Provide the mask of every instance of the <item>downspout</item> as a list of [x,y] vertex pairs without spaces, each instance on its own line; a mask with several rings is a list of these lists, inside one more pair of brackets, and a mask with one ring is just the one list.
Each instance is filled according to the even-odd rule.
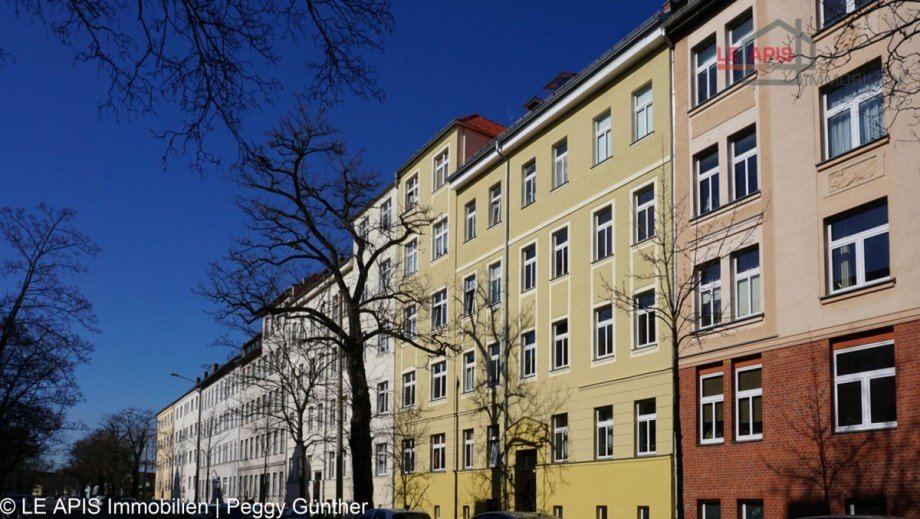
[[460,439],[459,408],[460,380],[458,376],[455,381],[454,404],[454,439],[454,452],[453,505],[453,517],[456,519],[458,510],[458,485],[459,461],[459,445]]
[[502,336],[504,362],[502,366],[503,386],[504,391],[502,404],[503,408],[502,461],[503,478],[502,483],[502,509],[509,509],[509,503],[507,482],[509,474],[508,467],[509,458],[507,436],[510,425],[508,396],[509,392],[509,364],[510,358],[509,329],[509,247],[510,219],[510,163],[508,158],[503,154],[500,141],[496,140],[495,151],[504,162],[505,166],[504,177],[505,190],[504,199],[503,252],[502,303],[503,325]]

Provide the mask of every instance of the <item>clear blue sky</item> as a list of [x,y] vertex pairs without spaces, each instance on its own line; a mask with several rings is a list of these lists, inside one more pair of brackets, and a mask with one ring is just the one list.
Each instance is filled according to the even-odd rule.
[[[72,51],[63,47],[41,27],[6,11],[0,14],[0,46],[15,56],[0,71],[0,205],[33,207],[41,202],[78,209],[77,225],[101,246],[104,252],[89,262],[90,273],[79,279],[79,284],[94,304],[103,333],[90,337],[97,347],[91,363],[77,371],[85,400],[71,411],[71,418],[93,426],[103,414],[129,406],[162,408],[189,386],[167,374],[174,370],[194,377],[205,364],[225,359],[229,352],[208,346],[222,330],[204,311],[207,305],[190,290],[204,279],[207,262],[222,255],[242,225],[234,203],[235,187],[218,173],[202,178],[188,172],[182,159],[173,160],[165,170],[161,161],[163,146],[149,132],[169,124],[170,108],[161,107],[161,118],[126,121],[97,113],[96,104],[107,86],[92,66],[72,62]],[[520,2],[395,0],[396,25],[383,53],[369,57],[379,73],[387,99],[382,103],[349,99],[329,115],[352,147],[364,149],[366,163],[387,176],[450,119],[475,112],[507,125],[523,114],[523,104],[559,71],[579,71],[661,6],[662,1]],[[247,130],[259,135],[294,105],[293,95],[309,78],[296,49],[286,49],[281,67],[273,72],[287,84],[276,104],[247,119]]]

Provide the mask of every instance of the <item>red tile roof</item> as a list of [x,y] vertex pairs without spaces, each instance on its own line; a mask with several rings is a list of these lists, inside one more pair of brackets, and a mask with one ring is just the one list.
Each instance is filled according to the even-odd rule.
[[457,119],[456,122],[486,135],[492,138],[496,137],[502,133],[507,128],[500,124],[477,114],[471,114]]

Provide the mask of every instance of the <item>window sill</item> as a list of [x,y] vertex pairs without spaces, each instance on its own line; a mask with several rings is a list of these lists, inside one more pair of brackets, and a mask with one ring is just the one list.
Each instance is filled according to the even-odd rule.
[[840,427],[835,426],[834,432],[836,434],[862,433],[866,432],[885,431],[897,429],[897,422],[888,423],[864,426],[865,425]]
[[736,437],[734,443],[738,444],[742,444],[753,443],[763,442],[763,435],[754,436],[739,438]]
[[634,248],[639,248],[646,245],[650,244],[655,237],[654,235],[639,241],[632,243],[631,247]]
[[719,446],[724,445],[724,438],[716,440],[699,440],[698,445],[699,446]]
[[687,113],[689,118],[693,117],[710,106],[715,105],[718,101],[727,97],[732,93],[738,91],[745,85],[753,81],[757,76],[757,72],[756,70],[744,78],[716,93],[704,101],[692,107]]
[[487,226],[487,230],[491,229],[497,226],[501,223],[501,220],[496,221],[491,223]]
[[534,292],[535,292],[535,287],[531,287],[529,288],[524,289],[520,292],[521,294],[522,295],[529,295]]
[[463,244],[466,244],[473,240],[478,236],[474,235],[473,236],[464,238]]
[[569,181],[567,179],[566,181],[551,188],[549,192],[552,193],[568,185]]
[[569,273],[567,271],[567,273],[554,276],[549,281],[551,284],[564,279],[568,277]]
[[896,278],[892,277],[888,277],[871,283],[860,286],[847,289],[820,297],[819,300],[822,305],[829,304],[839,301],[844,300],[879,291],[888,289],[894,287],[896,283]]
[[816,167],[819,172],[832,168],[844,162],[848,161],[855,156],[857,156],[869,151],[888,144],[890,140],[890,136],[886,134],[881,137],[851,149],[839,155],[824,160],[816,164]]
[[600,366],[613,363],[615,360],[615,354],[610,354],[602,357],[596,357],[592,359],[591,363],[591,367]]
[[656,133],[652,130],[644,135],[636,139],[635,139],[630,143],[630,147],[641,142],[645,140]]
[[524,209],[530,207],[534,205],[536,201],[536,199],[532,201],[521,206],[521,209]]
[[[845,14],[838,19],[832,22],[828,25],[822,27],[816,32],[812,36],[813,43],[817,44],[821,40],[825,38],[830,34],[847,25],[854,19],[852,18],[860,17],[877,7],[876,2],[870,2],[864,6],[853,11]],[[818,17],[820,18],[820,13],[818,13]]]
[[724,214],[754,202],[762,198],[761,191],[758,190],[757,192],[750,194],[738,199],[733,200],[728,203],[706,213],[695,216],[689,220],[689,223],[694,225],[708,220],[717,218]]
[[594,259],[591,263],[592,266],[595,266],[605,262],[609,260],[612,260],[614,255],[613,253],[610,254],[600,258]]
[[718,323],[714,325],[703,328],[698,328],[692,332],[693,335],[702,336],[718,331],[722,331],[750,324],[762,322],[765,317],[764,312],[758,313],[728,321]]
[[549,373],[552,376],[564,374],[566,374],[570,372],[570,366],[564,366],[560,367],[552,368]]
[[600,161],[594,163],[591,167],[591,169],[594,169],[604,164],[609,161],[613,158],[612,154]]

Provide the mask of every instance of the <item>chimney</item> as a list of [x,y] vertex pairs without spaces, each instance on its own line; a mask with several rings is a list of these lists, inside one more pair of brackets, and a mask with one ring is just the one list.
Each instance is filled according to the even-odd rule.
[[218,363],[213,363],[212,366],[212,373],[216,373],[218,371],[219,365]]
[[196,376],[195,383],[196,386],[200,385],[201,381],[201,378]]
[[202,380],[208,379],[209,373],[206,369],[203,374]]

